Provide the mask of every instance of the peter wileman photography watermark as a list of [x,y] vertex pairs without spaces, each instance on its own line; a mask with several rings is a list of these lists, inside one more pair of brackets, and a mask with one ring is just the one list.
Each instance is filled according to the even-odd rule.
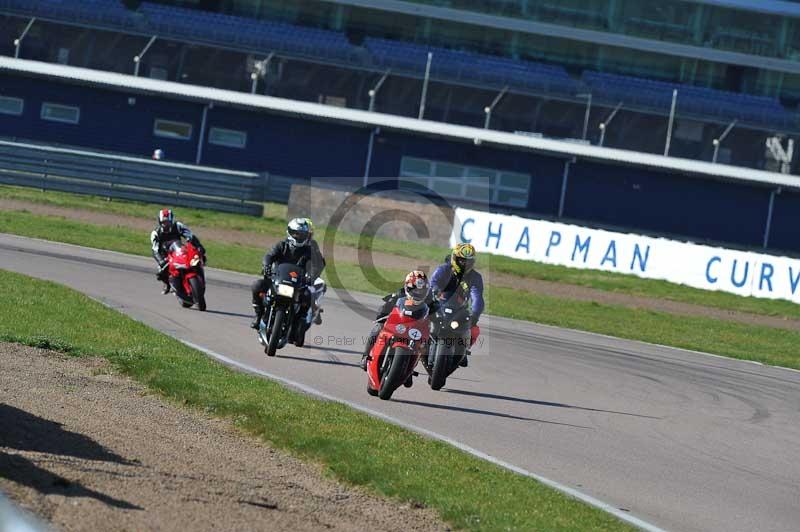
[[[365,335],[361,336],[335,335],[316,335],[312,340],[314,347],[356,347],[361,348],[365,347],[370,340],[369,336]],[[446,338],[437,341],[443,343],[448,347],[459,347],[470,348],[470,343],[469,339],[461,338]],[[485,341],[485,337],[479,337],[475,345],[482,347]],[[394,342],[409,343],[413,340],[403,338],[397,338]],[[420,342],[424,345],[432,343],[431,338]]]
[[[371,289],[385,289],[390,286],[395,290],[401,286],[403,279],[386,279],[375,262],[375,253],[387,253],[385,249],[376,249],[376,238],[383,232],[387,240],[395,240],[391,236],[400,236],[412,255],[415,245],[440,245],[442,249],[442,261],[447,252],[454,209],[452,205],[439,194],[416,181],[394,178],[378,179],[374,178],[370,183],[345,196],[327,221],[327,230],[323,241],[322,250],[327,262],[326,270],[331,285],[349,308],[363,317],[374,319],[376,309],[367,307],[344,288],[337,266],[337,255],[342,250],[336,243],[343,233],[357,233],[357,263],[361,273]],[[407,270],[423,270],[430,276],[433,265],[420,261]],[[330,190],[330,183],[312,182],[312,186]],[[312,207],[318,212],[316,201],[311,197]],[[421,216],[422,211],[428,211],[425,217]],[[438,242],[431,237],[439,235]],[[444,234],[449,235],[444,239],[440,238]],[[431,224],[439,224],[436,228]]]
[[[430,280],[435,269],[447,262],[452,248],[451,236],[456,208],[444,197],[424,184],[425,178],[372,178],[367,185],[354,190],[347,186],[337,186],[336,179],[310,180],[306,198],[298,194],[297,210],[315,214],[314,223],[326,228],[320,242],[325,259],[328,286],[352,312],[371,321],[376,319],[382,304],[364,293],[388,295],[401,289],[406,274],[414,269],[424,271]],[[364,347],[369,338],[366,330],[364,336],[318,335],[311,340],[315,346]],[[484,274],[490,262],[486,257],[479,257],[475,268]],[[484,346],[485,338],[481,334],[474,347]]]

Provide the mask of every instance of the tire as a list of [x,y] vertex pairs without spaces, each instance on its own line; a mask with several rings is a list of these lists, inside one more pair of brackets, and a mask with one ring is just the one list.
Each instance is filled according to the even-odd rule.
[[283,309],[276,309],[270,332],[268,344],[265,351],[268,356],[275,356],[280,339],[284,321],[286,316],[286,311]]
[[432,366],[430,385],[432,390],[437,391],[441,389],[446,383],[447,376],[449,375],[450,361],[452,357],[452,349],[443,342],[437,342],[434,344],[435,350],[434,360]]
[[205,289],[205,285],[203,281],[198,277],[191,277],[189,281],[192,291],[192,295],[194,302],[198,307],[200,311],[206,311]]
[[297,329],[298,329],[295,333],[294,345],[299,348],[302,348],[304,345],[307,329],[303,321],[299,321],[297,324]]
[[170,283],[173,293],[177,301],[182,308],[188,308],[192,306],[194,302],[187,301],[188,297],[184,292],[182,285],[177,282],[174,284]]
[[386,400],[390,399],[394,391],[404,382],[404,378],[407,362],[412,355],[408,349],[401,347],[396,347],[394,353],[389,370],[381,377],[380,388],[378,391],[378,395],[382,400]]

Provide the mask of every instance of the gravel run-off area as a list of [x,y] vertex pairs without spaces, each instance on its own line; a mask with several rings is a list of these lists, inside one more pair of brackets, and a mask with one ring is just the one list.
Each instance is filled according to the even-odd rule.
[[169,402],[114,371],[104,359],[72,357],[14,344],[0,343],[0,489],[13,501],[57,529],[97,531],[136,530],[184,531],[225,530],[447,530],[432,510],[371,495],[360,489],[343,486],[324,474],[322,467],[304,463],[237,430],[233,424]]

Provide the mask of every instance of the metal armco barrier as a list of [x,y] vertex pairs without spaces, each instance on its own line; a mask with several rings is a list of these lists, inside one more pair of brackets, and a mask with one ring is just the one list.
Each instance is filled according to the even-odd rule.
[[5,184],[91,195],[102,197],[206,209],[259,216],[263,213],[263,201],[287,202],[292,179],[255,173],[241,172],[104,154],[85,151],[12,142],[0,141],[0,183]]

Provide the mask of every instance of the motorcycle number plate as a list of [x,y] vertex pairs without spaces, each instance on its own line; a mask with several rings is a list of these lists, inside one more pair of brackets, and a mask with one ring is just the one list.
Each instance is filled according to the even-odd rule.
[[408,333],[409,337],[413,340],[420,340],[422,336],[422,332],[417,329],[413,328],[408,331]]
[[293,297],[295,288],[289,285],[279,284],[277,287],[277,291],[278,295],[285,297]]

